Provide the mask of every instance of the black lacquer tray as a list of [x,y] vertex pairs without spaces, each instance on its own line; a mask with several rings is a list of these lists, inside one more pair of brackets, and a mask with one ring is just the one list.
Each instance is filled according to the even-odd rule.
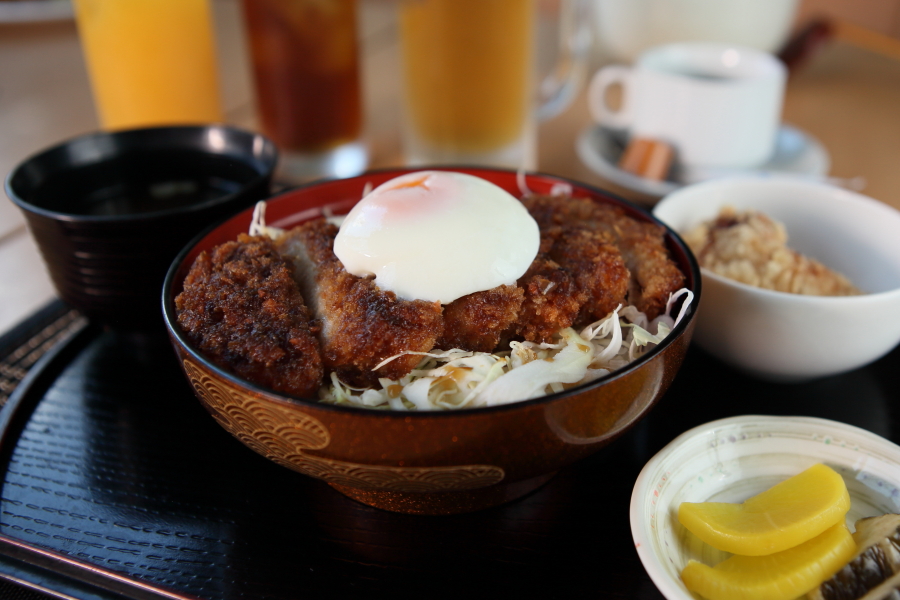
[[[646,574],[632,543],[628,513],[631,490],[640,469],[653,454],[681,432],[710,420],[741,414],[809,415],[844,421],[900,442],[895,416],[900,406],[897,371],[900,349],[862,370],[801,385],[776,385],[750,379],[692,347],[672,388],[645,420],[610,447],[564,471],[535,493],[511,504],[473,514],[444,517],[418,517],[385,512],[355,503],[319,482],[271,463],[242,446],[207,415],[190,391],[165,337],[115,333],[72,318],[62,323],[63,307],[32,318],[56,323],[56,335],[75,330],[67,340],[52,347],[26,375],[0,413],[0,464],[3,482],[0,494],[0,576],[60,598],[187,598],[220,599],[369,598],[387,595],[400,598],[503,597],[662,599]],[[30,345],[51,347],[48,327],[32,321]]]

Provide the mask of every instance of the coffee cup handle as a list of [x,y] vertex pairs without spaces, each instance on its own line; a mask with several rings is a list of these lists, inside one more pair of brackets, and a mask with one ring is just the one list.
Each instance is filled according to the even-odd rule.
[[[595,122],[604,126],[614,129],[626,129],[631,125],[632,119],[630,96],[630,89],[632,85],[632,69],[622,65],[609,65],[600,69],[593,77],[588,87],[588,104],[591,115]],[[622,89],[622,103],[619,109],[613,110],[607,105],[606,96],[609,87],[618,84]]]

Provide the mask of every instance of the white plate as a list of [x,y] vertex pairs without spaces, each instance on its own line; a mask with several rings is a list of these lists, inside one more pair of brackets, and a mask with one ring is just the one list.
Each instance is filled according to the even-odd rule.
[[0,0],[0,23],[33,22],[68,20],[72,19],[74,15],[73,8],[70,0]]
[[687,184],[725,176],[763,174],[790,174],[814,178],[826,176],[830,167],[830,157],[823,145],[812,136],[790,125],[783,124],[778,131],[775,153],[769,161],[757,169],[697,169],[692,171],[673,169],[672,180],[656,181],[645,179],[619,169],[617,165],[628,136],[612,132],[598,125],[587,129],[580,135],[576,143],[576,152],[584,164],[597,174],[625,188],[651,197],[660,198]]
[[845,479],[851,499],[851,508],[846,518],[851,531],[858,518],[900,512],[900,447],[874,433],[839,422],[809,417],[779,417],[750,415],[720,420],[699,426],[679,436],[649,461],[637,479],[631,500],[630,515],[633,538],[639,557],[652,580],[668,600],[701,600],[699,596],[688,591],[680,579],[680,572],[691,558],[712,566],[729,556],[699,541],[677,521],[677,509],[681,502],[741,502],[819,462],[829,465]]

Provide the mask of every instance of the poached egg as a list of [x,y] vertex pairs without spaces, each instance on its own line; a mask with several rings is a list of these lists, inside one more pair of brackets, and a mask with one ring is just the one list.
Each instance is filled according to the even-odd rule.
[[377,286],[406,300],[438,301],[447,304],[463,296],[503,285],[514,285],[530,266],[539,249],[540,239],[538,225],[519,200],[498,186],[476,176],[450,171],[419,171],[399,176],[377,187],[356,204],[343,221],[334,243],[334,253],[352,275],[374,278]]

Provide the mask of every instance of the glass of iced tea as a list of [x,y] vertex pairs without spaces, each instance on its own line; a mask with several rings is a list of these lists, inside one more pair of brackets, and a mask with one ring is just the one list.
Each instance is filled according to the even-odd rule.
[[356,23],[356,0],[242,0],[253,66],[258,114],[262,131],[276,143],[282,155],[279,176],[289,180],[301,181],[322,177],[349,177],[363,172],[368,164],[367,150],[361,141],[362,117]]
[[157,125],[213,123],[223,121],[210,5],[208,0],[75,0],[74,4],[79,32],[101,125],[106,129],[118,129]]
[[[400,32],[405,103],[403,140],[406,163],[413,165],[438,164],[467,164],[532,169],[536,168],[537,99],[535,69],[537,9],[550,6],[571,12],[579,0],[561,0],[551,3],[534,0],[402,0],[400,4]],[[559,62],[568,61],[570,75],[545,101],[556,105],[555,111],[572,96],[572,85],[584,66],[585,53],[559,56]],[[559,36],[575,36],[583,24],[557,16],[568,27]],[[565,39],[564,47],[580,48]]]

